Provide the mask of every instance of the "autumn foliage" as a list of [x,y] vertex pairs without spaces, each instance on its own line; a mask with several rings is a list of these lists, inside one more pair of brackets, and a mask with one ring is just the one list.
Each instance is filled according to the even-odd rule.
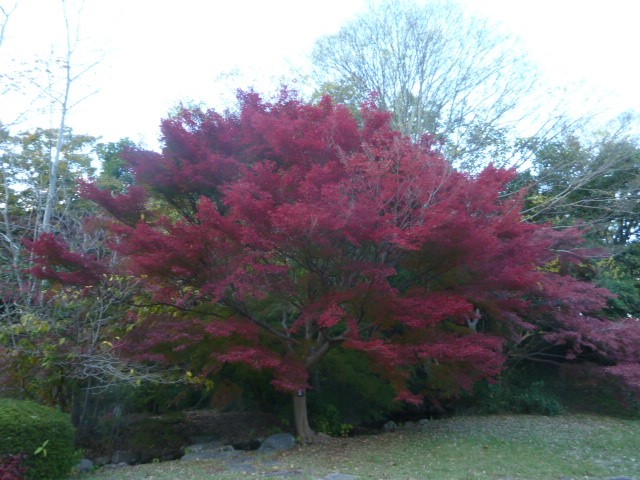
[[[390,116],[370,104],[363,106],[361,123],[344,107],[326,97],[312,105],[285,91],[271,104],[253,92],[239,94],[240,111],[223,115],[213,111],[185,110],[162,123],[163,153],[131,150],[125,155],[136,181],[124,193],[116,194],[86,182],[81,192],[112,215],[100,224],[109,234],[109,248],[120,259],[110,269],[142,279],[147,302],[158,307],[139,311],[129,340],[143,360],[170,360],[183,351],[198,350],[205,372],[230,361],[273,372],[273,384],[282,391],[294,392],[307,389],[309,373],[330,348],[361,349],[397,388],[399,400],[421,402],[422,392],[409,390],[406,383],[414,365],[452,364],[460,386],[469,387],[477,378],[492,378],[500,372],[504,361],[504,343],[523,345],[533,331],[569,356],[602,348],[578,326],[594,319],[605,304],[608,293],[569,275],[572,265],[582,260],[576,231],[557,232],[548,226],[525,223],[521,216],[522,198],[506,189],[516,172],[489,167],[477,175],[455,171],[427,136],[417,144],[390,128]],[[62,245],[45,236],[35,251],[42,256],[36,272],[41,276],[79,285],[92,282],[106,271],[106,264],[86,256],[51,252]]]
[[27,469],[24,465],[26,455],[14,454],[16,455],[6,455],[0,456],[0,480],[20,480],[26,477]]

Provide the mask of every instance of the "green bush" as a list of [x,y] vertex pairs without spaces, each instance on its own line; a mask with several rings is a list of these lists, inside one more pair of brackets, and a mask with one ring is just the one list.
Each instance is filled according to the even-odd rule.
[[[347,349],[335,349],[330,351],[322,361],[312,379],[313,388],[308,391],[308,406],[312,420],[317,418],[331,424],[330,431],[331,435],[343,435],[341,424],[355,427],[372,424],[388,418],[390,414],[401,410],[402,404],[393,400],[396,394],[391,383],[374,372],[368,358],[363,352]],[[323,431],[322,426],[315,426]],[[335,418],[337,413],[339,421]]]
[[604,370],[595,365],[584,364],[567,364],[561,368],[554,387],[562,402],[570,412],[596,414],[627,418],[640,419],[640,399],[636,398],[630,388],[617,377],[610,375]]
[[34,402],[11,399],[0,398],[0,456],[14,454],[26,454],[27,480],[54,480],[66,477],[78,459],[74,450],[74,429],[68,416],[52,408],[40,405]]
[[173,413],[160,416],[153,416],[145,412],[144,414],[133,414],[116,417],[104,417],[101,421],[99,427],[92,432],[93,436],[91,443],[85,446],[95,451],[106,452],[118,450],[126,450],[134,452],[157,452],[173,449],[177,450],[188,442],[188,438],[178,432],[178,429],[185,418],[184,413]]
[[316,417],[315,421],[318,431],[335,437],[346,437],[350,435],[353,429],[353,426],[342,421],[342,416],[336,407],[332,405],[327,405],[324,414]]
[[507,413],[518,413],[537,414],[553,416],[562,412],[563,408],[557,397],[546,387],[544,380],[537,380],[527,384],[523,381],[509,382],[504,380],[497,383],[479,382],[475,385],[473,393],[465,398],[462,404],[471,405],[468,409],[473,413],[484,414]]
[[551,416],[556,415],[562,412],[562,407],[556,396],[546,391],[544,382],[541,380],[532,383],[524,390],[516,393],[514,397],[514,411],[521,413],[527,413],[547,415]]

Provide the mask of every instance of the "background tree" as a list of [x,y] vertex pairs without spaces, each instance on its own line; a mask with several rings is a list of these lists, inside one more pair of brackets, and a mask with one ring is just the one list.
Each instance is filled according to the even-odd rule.
[[[137,288],[136,282],[126,278],[111,277],[107,283],[101,276],[91,277],[91,289],[57,288],[45,282],[35,281],[29,273],[34,253],[27,248],[42,232],[42,218],[49,185],[51,153],[57,146],[57,129],[37,129],[5,137],[5,147],[0,159],[3,195],[0,253],[0,331],[0,389],[4,395],[27,398],[58,406],[71,414],[78,431],[86,432],[116,397],[111,394],[124,384],[132,385],[146,381],[167,382],[167,379],[116,356],[112,342],[121,333],[120,322],[129,308]],[[107,164],[107,171],[101,173],[102,181],[114,188],[123,188],[113,164],[118,151],[131,143],[127,140],[111,144],[96,144],[96,138],[84,135],[74,135],[68,128],[64,133],[57,185],[58,194],[51,225],[60,240],[93,258],[105,258],[104,233],[98,228],[90,228],[84,222],[96,213],[96,206],[78,196],[78,181],[96,176],[95,164]],[[49,256],[54,249],[40,243],[39,255]],[[74,256],[57,261],[73,262]]]
[[[82,231],[82,223],[93,206],[77,196],[77,180],[94,174],[95,138],[87,135],[74,135],[67,126],[68,113],[81,99],[76,84],[97,62],[83,63],[79,57],[81,4],[70,0],[60,2],[64,29],[64,53],[58,58],[53,45],[51,57],[30,62],[24,59],[7,59],[2,80],[8,94],[15,92],[27,98],[29,106],[20,114],[20,118],[45,111],[56,128],[16,132],[19,122],[15,120],[3,126],[0,144],[1,176],[3,190],[1,239],[1,294],[4,307],[1,316],[0,331],[3,347],[3,360],[6,365],[28,364],[33,368],[18,386],[23,387],[19,394],[34,395],[38,385],[51,387],[52,383],[41,381],[52,364],[48,359],[59,349],[60,358],[66,358],[71,371],[72,356],[79,352],[74,347],[91,344],[95,333],[89,334],[85,323],[84,334],[68,335],[64,333],[69,325],[84,317],[90,324],[94,314],[81,315],[87,308],[65,296],[50,297],[45,283],[33,280],[26,272],[32,258],[24,246],[45,231],[54,231],[76,248],[85,251],[100,252],[99,238]],[[51,401],[55,394],[48,397],[43,386],[39,400]],[[66,307],[67,318],[59,314]],[[76,317],[70,312],[76,307]]]
[[[17,302],[20,295],[30,296],[36,294],[36,285],[29,282],[24,271],[29,261],[29,255],[25,255],[23,247],[26,240],[35,240],[43,231],[43,214],[52,172],[50,158],[58,143],[56,130],[38,130],[5,137],[4,150],[0,158],[0,177],[2,181],[4,201],[2,207],[3,220],[1,233],[2,237],[3,276],[4,292],[12,297]],[[56,215],[52,224],[70,243],[85,242],[88,237],[76,237],[84,217],[91,208],[90,204],[80,199],[77,194],[77,180],[95,174],[92,162],[96,158],[93,153],[95,138],[84,135],[75,135],[66,129],[61,156],[62,164],[58,171]],[[32,303],[25,297],[25,305]]]
[[[145,286],[144,308],[138,310],[128,343],[141,359],[174,361],[184,353],[199,364],[201,376],[216,370],[221,364],[238,363],[273,373],[273,386],[292,395],[298,434],[305,440],[313,437],[305,408],[309,377],[331,349],[354,349],[365,353],[380,374],[396,387],[400,401],[420,402],[424,385],[409,382],[417,364],[430,377],[446,363],[449,383],[468,388],[479,378],[495,376],[501,369],[503,340],[522,343],[527,335],[542,339],[570,357],[597,346],[578,330],[605,305],[607,292],[567,275],[580,253],[572,250],[579,238],[574,231],[561,232],[522,221],[520,197],[502,195],[515,173],[490,167],[476,176],[455,172],[430,143],[414,143],[391,128],[389,115],[369,105],[361,112],[362,126],[347,109],[324,97],[317,105],[307,104],[285,91],[271,104],[252,93],[240,94],[240,111],[223,116],[213,111],[187,110],[163,123],[164,152],[133,151],[126,154],[136,182],[119,195],[87,183],[83,192],[113,215],[102,224],[111,232],[111,247],[123,261],[118,264],[120,275],[134,276]],[[63,245],[46,234],[39,243],[49,246],[40,258],[37,275],[67,284],[90,285],[107,265],[84,255],[64,253]]]
[[99,180],[101,187],[117,191],[123,191],[131,185],[134,179],[131,169],[126,163],[122,155],[128,151],[136,148],[136,144],[127,137],[116,142],[100,143],[96,144],[96,152],[101,160],[101,170]]
[[618,297],[609,300],[609,314],[619,317],[637,316],[639,311],[635,279],[638,229],[640,225],[640,151],[637,135],[633,130],[638,118],[630,114],[625,114],[602,130],[594,132],[579,132],[551,141],[530,140],[527,147],[533,152],[531,168],[521,173],[519,181],[514,184],[514,189],[524,186],[529,189],[527,204],[524,213],[531,221],[542,222],[549,221],[559,228],[575,225],[585,226],[586,237],[591,244],[602,247],[593,262],[583,265],[578,274],[591,279],[613,291]]
[[63,86],[59,93],[52,89],[46,89],[39,87],[48,95],[59,111],[59,123],[56,147],[51,159],[51,174],[49,178],[49,186],[42,219],[42,228],[44,232],[52,232],[51,222],[57,200],[58,190],[57,186],[58,172],[62,159],[62,153],[64,138],[64,132],[67,127],[67,116],[70,109],[83,99],[72,101],[71,93],[72,87],[76,81],[98,64],[99,60],[86,65],[79,66],[74,65],[74,59],[80,38],[80,18],[83,5],[78,6],[76,13],[77,17],[74,22],[71,17],[69,2],[62,0],[63,16],[65,27],[65,52],[62,61],[62,68],[64,73]]
[[610,299],[607,310],[609,315],[614,318],[623,318],[627,317],[640,318],[640,243],[634,241],[610,257],[598,262],[595,269],[595,278],[596,282],[615,293],[616,297]]
[[[539,122],[534,120],[533,96],[539,82],[538,74],[525,57],[515,38],[501,32],[499,27],[479,18],[471,17],[457,4],[445,0],[422,4],[406,1],[382,1],[369,4],[369,9],[344,26],[337,34],[322,38],[316,42],[312,58],[320,91],[332,95],[336,100],[357,107],[373,93],[382,108],[394,113],[393,126],[417,141],[425,133],[444,140],[447,158],[466,169],[478,168],[489,163],[511,165],[521,161],[513,141],[514,128],[528,122],[546,130],[551,129],[559,119],[550,115]],[[544,105],[549,106],[552,101],[547,94]]]
[[597,133],[589,139],[584,135],[578,136],[572,135],[552,141],[532,141],[529,146],[533,153],[530,180],[533,186],[528,207],[524,213],[533,221],[553,221],[558,227],[582,223],[589,227],[591,238],[598,244],[613,246],[625,245],[635,240],[640,222],[640,149],[637,138],[628,132],[635,119],[627,116],[621,128]]

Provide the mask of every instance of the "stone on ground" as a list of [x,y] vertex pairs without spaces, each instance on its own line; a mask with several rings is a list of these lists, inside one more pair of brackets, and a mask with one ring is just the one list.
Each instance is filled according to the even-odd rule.
[[282,450],[287,450],[293,448],[295,445],[295,438],[291,434],[285,433],[275,434],[268,437],[261,445],[258,450],[260,452],[270,452]]

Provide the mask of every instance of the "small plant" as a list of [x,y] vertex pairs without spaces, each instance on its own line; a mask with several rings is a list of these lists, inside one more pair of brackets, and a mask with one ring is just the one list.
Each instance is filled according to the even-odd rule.
[[353,425],[342,422],[342,416],[336,407],[332,405],[327,405],[324,415],[320,416],[317,422],[317,427],[320,432],[333,436],[348,437],[351,433],[353,429]]
[[37,450],[34,451],[34,455],[41,455],[45,457],[47,456],[47,450],[46,448],[49,442],[49,440],[45,440],[42,445],[35,449]]
[[350,436],[351,433],[353,429],[353,425],[346,423],[342,423],[340,426],[340,436],[344,438]]

